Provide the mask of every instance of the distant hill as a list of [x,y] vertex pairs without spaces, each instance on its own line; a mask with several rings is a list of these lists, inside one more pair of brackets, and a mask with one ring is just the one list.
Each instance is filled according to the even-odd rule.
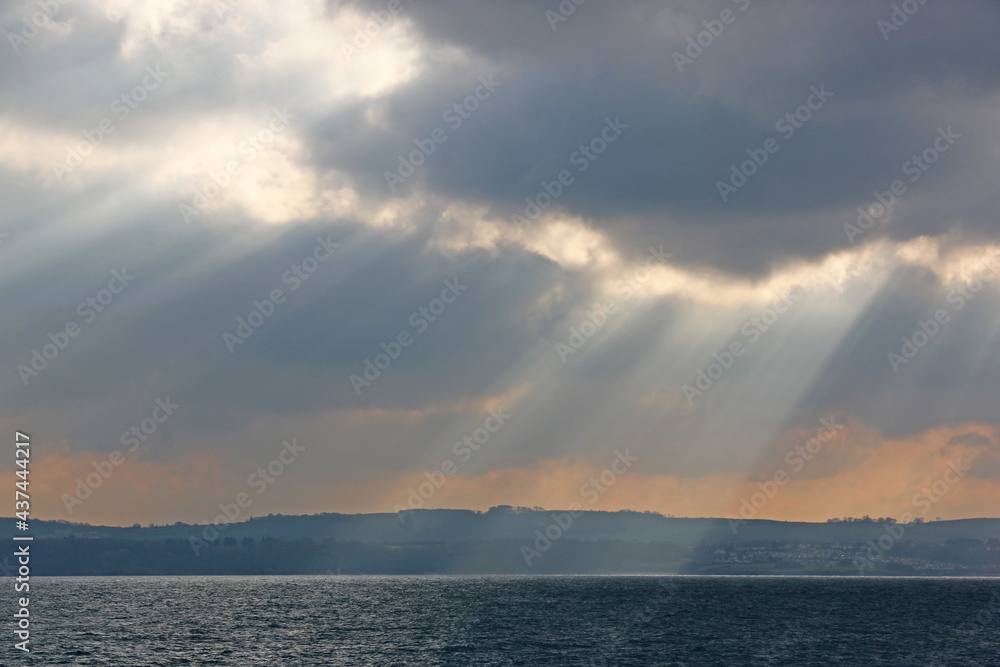
[[[460,572],[476,573],[621,572],[880,574],[1000,574],[1000,519],[971,519],[902,525],[865,520],[813,523],[752,520],[736,524],[726,519],[665,517],[655,513],[547,511],[503,506],[480,512],[465,510],[415,510],[397,514],[322,514],[306,516],[271,515],[217,526],[179,524],[147,527],[110,527],[54,521],[32,521],[33,574],[48,574],[375,573]],[[0,530],[8,540],[15,533],[14,519],[0,519]]]

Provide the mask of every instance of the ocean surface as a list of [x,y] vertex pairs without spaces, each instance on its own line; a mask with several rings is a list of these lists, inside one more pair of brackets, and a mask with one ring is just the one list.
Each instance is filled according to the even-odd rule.
[[12,624],[8,620],[1,664],[142,666],[175,665],[293,666],[308,665],[940,665],[1000,665],[1000,579],[748,577],[558,576],[547,577],[459,576],[265,576],[256,577],[131,577],[31,578],[31,656],[12,649]]

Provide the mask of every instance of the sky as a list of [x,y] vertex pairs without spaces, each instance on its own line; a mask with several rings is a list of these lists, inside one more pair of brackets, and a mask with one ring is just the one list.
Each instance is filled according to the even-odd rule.
[[[1000,6],[985,0],[959,3],[778,1],[406,0],[276,2],[264,0],[35,0],[3,3],[0,54],[0,430],[31,434],[32,517],[117,525],[209,521],[241,497],[240,516],[514,505],[816,521],[845,516],[996,517],[1000,491],[1000,291],[1000,190]],[[13,481],[13,456],[0,460],[0,473]]]

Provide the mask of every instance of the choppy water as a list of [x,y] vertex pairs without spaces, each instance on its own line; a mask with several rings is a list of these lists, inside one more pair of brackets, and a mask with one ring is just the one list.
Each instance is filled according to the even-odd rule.
[[12,649],[10,623],[1,655],[3,664],[132,666],[137,665],[921,665],[1000,665],[1000,580],[714,577],[455,577],[297,576],[293,577],[247,577],[41,578],[31,580],[32,654],[27,660]]

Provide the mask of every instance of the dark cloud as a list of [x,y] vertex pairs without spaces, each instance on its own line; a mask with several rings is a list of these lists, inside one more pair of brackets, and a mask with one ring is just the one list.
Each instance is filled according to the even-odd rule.
[[[490,452],[469,466],[478,472],[554,459],[600,462],[618,446],[641,453],[644,472],[692,476],[765,469],[799,434],[834,413],[865,425],[863,442],[811,475],[850,467],[878,437],[905,437],[942,425],[996,421],[1000,295],[989,285],[958,312],[941,275],[900,256],[902,243],[933,236],[944,258],[997,242],[996,128],[1000,11],[994,3],[926,4],[886,41],[876,25],[893,10],[887,3],[755,2],[744,11],[732,2],[587,2],[553,32],[545,15],[557,2],[403,2],[417,63],[411,77],[366,90],[376,47],[351,61],[297,60],[275,46],[314,42],[307,31],[275,35],[285,17],[197,15],[199,20],[141,37],[143,25],[110,19],[87,2],[61,7],[71,31],[42,33],[14,57],[0,58],[4,155],[0,160],[2,286],[0,330],[2,417],[38,423],[52,447],[105,451],[119,447],[119,436],[166,396],[182,405],[146,456],[163,461],[201,450],[229,459],[266,457],[289,428],[320,445],[311,474],[340,482],[437,465],[451,443],[480,422],[484,406],[503,400],[516,417]],[[277,171],[228,191],[242,193],[184,224],[177,206],[229,156],[197,151],[234,123],[251,122],[286,104],[295,113],[294,146],[279,155],[302,172],[309,204],[268,225],[258,201],[302,194]],[[740,326],[762,312],[767,279],[796,272],[827,277],[838,285],[810,290],[696,401],[687,402],[682,390],[735,341],[748,342]],[[109,114],[109,104],[159,62],[171,76],[68,183],[46,178],[45,167],[64,154],[63,143]],[[679,275],[649,281],[650,294],[622,301],[584,346],[562,361],[557,348],[651,247],[663,246]],[[124,268],[135,280],[26,386],[17,370],[70,323],[83,320],[77,308]],[[579,229],[534,222],[518,237],[506,221],[565,168],[574,178],[553,206],[594,233],[592,247],[573,236]],[[725,8],[738,19],[681,73],[672,55]],[[907,188],[880,223],[852,242],[843,228],[897,179]],[[924,349],[895,370],[887,356],[941,307],[953,317]],[[393,193],[383,175],[438,127],[448,139]],[[781,148],[723,203],[715,184],[773,136]],[[288,299],[231,354],[223,337],[278,287]],[[415,341],[359,395],[350,381],[403,332]],[[294,292],[282,277],[327,238],[341,248]],[[903,165],[950,127],[961,136],[917,181]],[[774,125],[822,86],[835,93],[789,138]],[[410,317],[441,294],[448,279],[468,286],[422,334]],[[573,154],[606,130],[609,119],[629,126],[581,173]],[[492,76],[501,84],[454,128],[445,113]],[[363,14],[386,6],[372,2],[329,2],[322,20],[351,37],[338,12],[349,4]],[[857,275],[842,279],[821,263],[844,250]],[[8,29],[34,5],[18,2],[0,15]],[[326,207],[343,186],[351,205]],[[477,223],[503,220],[502,233]],[[558,260],[562,250],[585,259]]]
[[[760,274],[790,258],[813,258],[850,243],[834,231],[898,179],[905,162],[931,144],[939,127],[952,126],[963,138],[958,146],[909,189],[903,219],[891,229],[895,239],[946,232],[961,218],[964,230],[995,238],[994,195],[955,196],[965,180],[978,178],[984,156],[995,154],[994,118],[986,112],[996,91],[1000,51],[992,38],[1000,24],[1000,10],[987,2],[969,3],[959,13],[946,6],[925,6],[886,42],[875,24],[892,10],[881,5],[759,2],[742,12],[733,3],[615,3],[613,11],[599,2],[582,6],[553,33],[544,17],[545,6],[518,2],[447,2],[407,6],[405,14],[431,44],[457,46],[469,54],[467,70],[438,65],[381,101],[391,111],[388,133],[365,125],[360,109],[347,110],[316,128],[321,163],[367,175],[367,185],[374,193],[386,187],[381,173],[440,122],[443,108],[470,92],[479,73],[500,73],[505,84],[420,172],[419,183],[445,195],[489,204],[492,214],[506,219],[569,163],[572,152],[598,135],[604,118],[620,116],[631,128],[556,203],[627,245],[634,235],[619,228],[621,216],[629,216],[645,236],[696,229],[712,238],[711,249],[695,242],[680,262],[709,264],[736,273]],[[671,55],[724,8],[734,9],[738,18],[687,70],[678,73]],[[715,185],[771,137],[781,148],[725,203]],[[834,95],[791,136],[774,124],[806,102],[814,86],[823,86]],[[754,243],[747,245],[742,229],[753,229]],[[357,4],[374,11],[379,2]]]

